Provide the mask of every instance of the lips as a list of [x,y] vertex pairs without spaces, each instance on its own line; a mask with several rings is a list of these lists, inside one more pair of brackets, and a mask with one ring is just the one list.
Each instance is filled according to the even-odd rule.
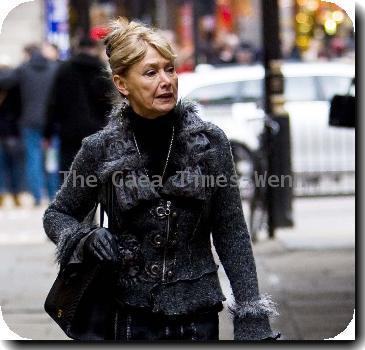
[[173,93],[165,93],[158,95],[157,98],[168,99],[166,98],[171,98],[173,97]]

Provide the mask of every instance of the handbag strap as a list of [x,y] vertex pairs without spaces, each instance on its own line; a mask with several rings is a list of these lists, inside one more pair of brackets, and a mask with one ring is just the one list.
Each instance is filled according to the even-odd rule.
[[356,86],[356,82],[355,77],[351,79],[351,82],[346,95],[349,96],[351,95],[351,90],[353,86]]
[[100,216],[99,220],[100,224],[100,227],[103,227],[104,223],[104,216],[105,212],[104,207],[101,203],[100,206]]
[[[113,211],[113,194],[112,183],[106,185],[106,202],[108,217],[108,228],[112,228],[112,221],[111,221],[114,214]],[[99,217],[100,226],[102,227],[104,226],[104,222],[105,208],[101,201],[100,202],[100,219]]]

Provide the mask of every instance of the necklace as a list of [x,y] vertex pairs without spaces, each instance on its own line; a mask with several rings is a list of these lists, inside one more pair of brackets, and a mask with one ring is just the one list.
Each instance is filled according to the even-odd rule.
[[[169,161],[173,143],[174,139],[174,135],[175,131],[174,124],[172,127],[172,133],[168,151],[167,156],[163,170],[161,177],[161,182],[163,179],[165,174]],[[133,133],[133,138],[135,146],[139,156],[141,160],[142,158],[142,157],[136,138],[134,132]],[[143,166],[144,171],[149,179],[150,179],[150,177],[146,168],[144,167]]]

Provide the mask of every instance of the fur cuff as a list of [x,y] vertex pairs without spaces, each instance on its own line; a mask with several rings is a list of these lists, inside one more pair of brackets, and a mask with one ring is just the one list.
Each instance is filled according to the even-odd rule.
[[271,298],[269,294],[262,294],[258,300],[254,300],[242,302],[237,302],[233,305],[229,307],[229,311],[235,316],[239,318],[244,318],[249,317],[258,318],[264,316],[270,316],[272,317],[280,315],[277,310],[277,305]]
[[77,224],[70,227],[62,231],[59,238],[56,249],[56,259],[58,263],[62,266],[66,264],[71,257],[75,248],[80,240],[93,230],[99,226],[82,223],[81,224]]

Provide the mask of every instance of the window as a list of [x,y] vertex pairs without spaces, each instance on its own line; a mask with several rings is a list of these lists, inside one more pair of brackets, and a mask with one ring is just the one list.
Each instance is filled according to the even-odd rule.
[[242,81],[240,86],[239,97],[239,102],[257,102],[262,101],[264,91],[263,80],[257,80],[259,79],[255,80],[252,80]]
[[237,102],[238,82],[229,83],[217,84],[204,87],[194,90],[188,97],[198,102],[203,105],[214,105],[229,104]]
[[[320,84],[324,99],[328,101],[331,100],[334,95],[337,94],[343,95],[348,93],[352,79],[348,77],[328,76],[324,77],[324,76],[320,77],[319,78]],[[350,90],[353,95],[354,93],[353,88],[352,90]]]
[[289,77],[285,79],[285,84],[284,88],[285,90],[285,97],[286,101],[290,102],[295,101],[313,101],[318,100],[317,90],[314,77]]

